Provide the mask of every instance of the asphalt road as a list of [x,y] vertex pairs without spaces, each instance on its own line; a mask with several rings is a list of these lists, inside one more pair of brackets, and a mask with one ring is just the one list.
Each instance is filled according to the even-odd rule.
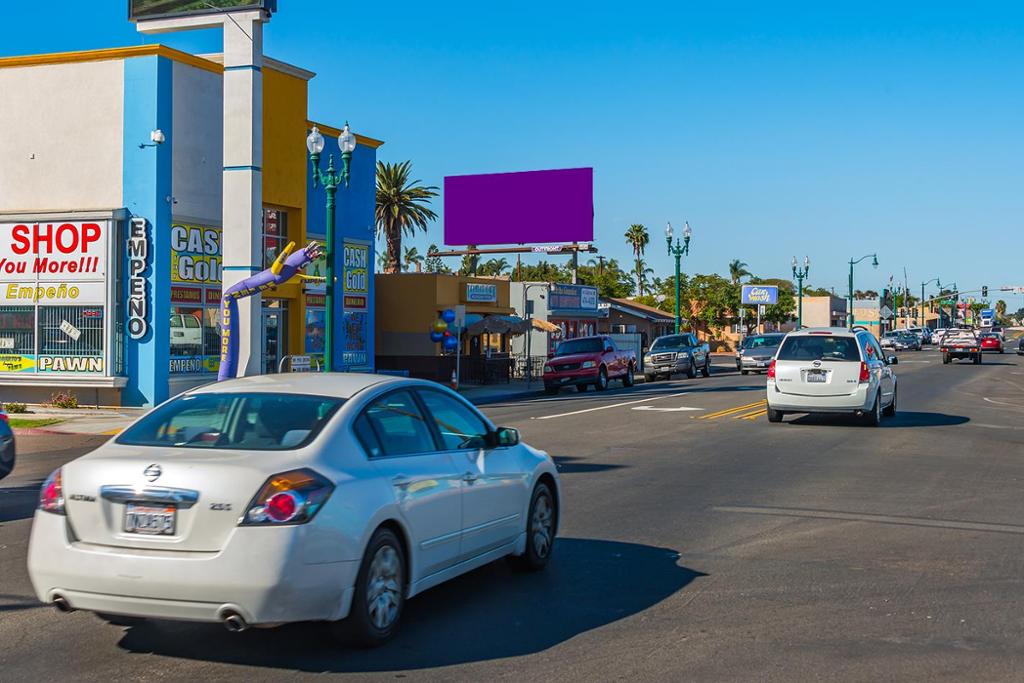
[[1024,667],[1024,357],[987,355],[985,365],[942,365],[936,352],[901,354],[899,414],[874,430],[845,419],[801,417],[770,425],[761,411],[763,377],[731,374],[489,406],[485,410],[500,424],[519,427],[527,441],[554,454],[563,474],[565,511],[552,565],[543,574],[515,575],[500,561],[410,600],[399,637],[383,648],[366,652],[336,646],[317,624],[231,634],[219,626],[156,622],[113,625],[85,612],[63,615],[34,603],[24,564],[35,490],[50,468],[96,445],[97,441],[22,437],[19,467],[0,487],[0,680],[274,680],[335,674],[364,679],[559,680],[1022,680]]

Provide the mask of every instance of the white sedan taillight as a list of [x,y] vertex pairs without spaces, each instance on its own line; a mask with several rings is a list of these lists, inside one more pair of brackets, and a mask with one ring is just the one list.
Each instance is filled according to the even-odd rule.
[[310,521],[326,501],[334,489],[334,485],[326,479],[312,470],[304,468],[273,475],[265,483],[250,503],[240,523],[242,525],[273,525],[300,524]]
[[62,480],[62,468],[58,468],[47,477],[40,491],[39,509],[51,513],[65,515],[65,501],[63,493]]

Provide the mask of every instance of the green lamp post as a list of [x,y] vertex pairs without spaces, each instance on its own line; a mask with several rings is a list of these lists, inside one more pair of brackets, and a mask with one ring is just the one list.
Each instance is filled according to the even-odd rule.
[[326,235],[325,254],[326,258],[324,360],[324,366],[328,372],[333,371],[334,290],[335,286],[334,264],[335,198],[338,187],[343,184],[348,187],[350,160],[357,143],[354,135],[346,122],[338,138],[338,142],[342,160],[342,169],[336,172],[333,163],[333,155],[329,156],[327,172],[322,172],[319,167],[320,154],[323,150],[325,142],[318,128],[314,125],[306,140],[312,166],[312,185],[315,190],[321,183],[326,191]]
[[683,239],[681,244],[677,237],[673,246],[673,229],[670,222],[668,222],[665,231],[668,253],[675,258],[675,334],[680,333],[681,323],[680,300],[681,294],[680,281],[681,259],[683,255],[688,254],[690,240],[692,236],[692,231],[687,222],[684,222]]
[[798,305],[797,330],[802,329],[802,298],[803,284],[804,280],[807,276],[809,269],[809,257],[805,255],[802,268],[798,268],[798,263],[795,255],[791,261],[793,275],[798,284]]
[[941,283],[939,278],[934,278],[921,284],[920,316],[919,324],[923,327],[925,326],[925,286],[934,282],[941,292]]
[[849,262],[850,269],[849,274],[848,313],[847,319],[848,321],[848,327],[852,328],[854,324],[854,315],[853,311],[854,301],[854,266],[867,258],[872,258],[872,266],[877,269],[878,265],[877,254],[869,254],[855,260],[851,258]]

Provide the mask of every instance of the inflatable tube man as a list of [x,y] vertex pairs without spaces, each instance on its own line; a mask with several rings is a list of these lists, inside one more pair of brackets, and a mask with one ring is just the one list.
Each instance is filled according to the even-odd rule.
[[301,270],[307,265],[321,256],[320,247],[315,241],[292,254],[295,243],[290,241],[275,260],[271,267],[237,283],[223,293],[220,312],[221,322],[221,348],[218,381],[236,377],[239,351],[239,334],[233,329],[234,323],[238,316],[238,300],[276,287],[286,282],[296,275],[303,279],[323,281],[323,278],[314,278],[301,274]]

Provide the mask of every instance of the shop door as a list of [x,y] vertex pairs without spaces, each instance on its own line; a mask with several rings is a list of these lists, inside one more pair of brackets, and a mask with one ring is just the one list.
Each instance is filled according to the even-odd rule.
[[288,331],[286,302],[272,300],[263,302],[262,316],[263,346],[261,369],[263,374],[277,373],[280,366],[281,359],[288,354]]

